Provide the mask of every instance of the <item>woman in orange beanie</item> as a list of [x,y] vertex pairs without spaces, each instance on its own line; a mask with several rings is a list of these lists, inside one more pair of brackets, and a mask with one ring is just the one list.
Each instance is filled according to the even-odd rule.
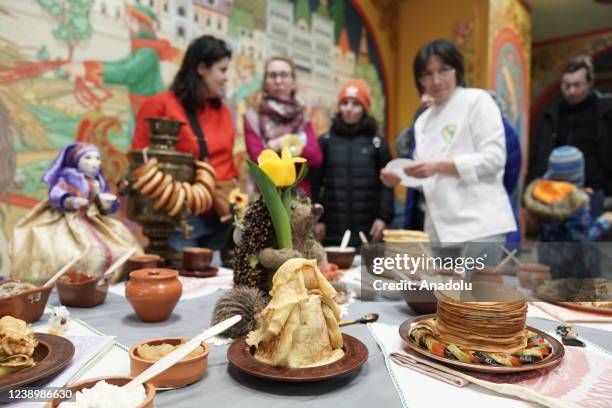
[[338,245],[345,230],[350,229],[352,231],[350,245],[359,246],[359,231],[367,233],[374,242],[380,240],[385,226],[393,219],[393,190],[382,185],[377,175],[391,158],[386,141],[378,135],[377,122],[368,113],[371,107],[371,94],[368,84],[362,80],[350,80],[341,87],[338,97],[338,111],[333,120],[330,132],[320,137],[319,142],[323,156],[323,165],[312,174],[313,188],[313,201],[323,203],[325,211],[321,220],[315,227],[317,238],[324,240],[326,245]]

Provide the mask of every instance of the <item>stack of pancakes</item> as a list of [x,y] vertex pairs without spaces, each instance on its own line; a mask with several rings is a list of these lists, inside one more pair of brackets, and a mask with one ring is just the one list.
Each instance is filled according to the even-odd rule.
[[[430,240],[428,234],[421,231],[409,230],[389,230],[383,230],[383,240],[385,244],[385,251],[384,256],[387,258],[393,258],[398,254],[403,257],[405,253],[411,258],[417,258],[427,256],[431,251],[429,247]],[[398,274],[385,270],[382,274],[383,277],[390,279],[395,279]],[[424,271],[423,266],[414,271],[413,277],[420,276]],[[399,276],[402,276],[401,272],[407,271],[400,271]]]
[[[454,344],[462,348],[494,353],[504,353],[511,354],[527,346],[527,339],[524,331],[526,322],[527,304],[521,294],[514,289],[509,287],[482,282],[474,282],[472,291],[435,291],[435,295],[438,301],[436,326],[439,336],[439,340],[448,344]],[[479,301],[484,297],[488,301]]]

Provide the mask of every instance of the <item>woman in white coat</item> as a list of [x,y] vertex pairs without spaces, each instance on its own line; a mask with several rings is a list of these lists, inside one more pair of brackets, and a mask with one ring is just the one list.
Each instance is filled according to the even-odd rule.
[[[426,93],[433,98],[434,104],[422,114],[415,123],[415,163],[403,169],[406,175],[423,179],[422,187],[426,203],[425,230],[433,242],[450,243],[479,242],[504,243],[507,233],[516,229],[510,203],[502,183],[506,154],[504,130],[499,109],[489,94],[483,90],[464,87],[464,69],[463,56],[453,44],[445,40],[436,40],[419,49],[413,63],[415,84],[421,94]],[[382,169],[380,176],[384,184],[390,187],[397,185],[401,180],[396,174]],[[494,256],[486,263],[495,263],[499,256]]]

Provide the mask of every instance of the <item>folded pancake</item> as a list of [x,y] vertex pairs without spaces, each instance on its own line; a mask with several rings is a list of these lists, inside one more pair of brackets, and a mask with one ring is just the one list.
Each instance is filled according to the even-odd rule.
[[33,366],[35,363],[32,357],[34,350],[38,344],[34,336],[34,334],[29,324],[22,320],[9,316],[5,316],[0,319],[0,376],[28,367]]
[[247,344],[256,347],[255,358],[267,364],[294,368],[318,366],[331,363],[341,358],[344,354],[342,350],[343,342],[338,323],[340,311],[334,299],[337,293],[318,269],[315,260],[308,260],[301,258],[295,258],[287,261],[278,269],[273,278],[270,302],[258,317],[258,328],[247,335]]

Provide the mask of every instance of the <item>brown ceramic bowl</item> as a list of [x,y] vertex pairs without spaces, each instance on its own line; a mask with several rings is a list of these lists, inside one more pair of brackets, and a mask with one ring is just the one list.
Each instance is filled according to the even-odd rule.
[[328,262],[333,263],[337,265],[339,269],[347,269],[351,268],[354,258],[356,254],[356,247],[347,247],[342,250],[341,247],[325,247]]
[[109,288],[110,278],[104,278],[101,276],[89,276],[74,269],[70,269],[56,283],[59,298],[61,303],[67,306],[89,308],[100,304],[104,302]]
[[479,270],[475,269],[471,276],[471,281],[480,281],[496,283],[503,284],[503,278],[501,272],[497,271],[492,267],[485,267]]
[[410,280],[414,281],[415,289],[411,290],[407,289],[400,291],[403,298],[406,303],[413,311],[419,315],[426,314],[436,313],[437,309],[437,300],[431,290],[427,289],[418,289],[422,281],[418,279]]
[[[105,377],[101,377],[85,380],[65,387],[75,393],[83,389],[88,389],[94,387],[96,383],[103,380],[110,384],[118,386],[123,386],[133,379],[135,377],[119,376],[109,376]],[[156,388],[152,384],[147,382],[145,385],[146,393],[146,397],[144,401],[135,408],[154,408],[154,400],[156,392]],[[47,404],[45,408],[58,408],[60,404],[64,401],[64,399],[56,398]]]
[[528,289],[535,290],[547,281],[551,280],[550,266],[537,263],[527,263],[522,264],[521,269],[517,272],[516,276],[521,286]]
[[[422,281],[416,275],[414,278],[415,290],[402,290],[401,293],[406,303],[413,311],[419,315],[432,314],[437,312],[437,300],[433,293],[433,291],[425,288],[419,289]],[[460,279],[461,275],[452,269],[443,269],[431,271],[427,275],[440,276],[444,282],[445,281]]]
[[164,266],[165,260],[161,256],[154,254],[144,254],[142,255],[135,255],[129,258],[125,265],[121,276],[119,280],[124,280],[128,278],[130,273],[135,270],[141,269],[154,268],[160,268]]
[[[180,361],[152,379],[149,382],[158,388],[176,388],[185,386],[199,381],[207,371],[209,347],[205,342],[200,343],[204,349],[204,353],[186,360]],[[129,352],[130,362],[130,375],[137,376],[154,364],[154,362],[142,359],[138,354],[137,349],[144,344],[155,345],[159,345],[165,343],[175,345],[180,344],[182,340],[190,340],[189,338],[183,337],[167,337],[142,341],[130,348]]]
[[202,271],[206,270],[209,266],[212,259],[213,253],[211,249],[207,248],[191,247],[187,247],[189,248],[184,248],[182,253],[183,257],[183,269],[190,271]]
[[[22,320],[31,323],[39,320],[43,313],[50,293],[53,288],[53,285],[45,288],[41,287],[24,291],[0,300],[0,317],[9,315]],[[1,282],[1,286],[14,281],[12,281]]]

